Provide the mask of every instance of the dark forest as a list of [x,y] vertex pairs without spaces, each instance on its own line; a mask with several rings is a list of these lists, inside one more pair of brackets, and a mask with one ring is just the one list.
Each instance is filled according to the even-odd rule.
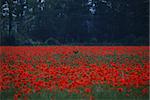
[[149,45],[149,0],[1,0],[0,5],[1,9],[0,10],[0,45]]

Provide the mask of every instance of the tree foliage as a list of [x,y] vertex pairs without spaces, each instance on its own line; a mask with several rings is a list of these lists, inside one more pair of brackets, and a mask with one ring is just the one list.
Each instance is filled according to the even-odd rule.
[[[0,15],[1,13],[0,22],[1,45],[10,45],[12,42],[12,45],[19,45],[26,44],[23,42],[32,39],[32,41],[39,41],[40,43],[44,43],[50,39],[55,41],[53,44],[69,44],[74,43],[83,44],[94,43],[94,44],[98,43],[103,44],[108,43],[131,44],[135,45],[136,44],[148,45],[148,35],[149,5],[149,0],[1,0],[0,4],[1,8]],[[127,40],[130,38],[133,38],[132,42]]]

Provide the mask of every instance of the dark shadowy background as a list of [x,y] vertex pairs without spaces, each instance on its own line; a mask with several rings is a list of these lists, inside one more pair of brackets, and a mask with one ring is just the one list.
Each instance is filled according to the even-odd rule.
[[149,0],[1,0],[0,5],[1,9],[0,10],[0,45],[149,45]]

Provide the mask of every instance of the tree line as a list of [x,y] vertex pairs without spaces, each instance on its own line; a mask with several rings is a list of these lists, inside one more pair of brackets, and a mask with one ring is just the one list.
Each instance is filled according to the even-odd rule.
[[1,0],[0,4],[1,8],[0,13],[0,32],[1,42],[0,40],[1,45],[77,45],[135,45],[148,45],[149,39],[148,37],[149,33],[149,0]]

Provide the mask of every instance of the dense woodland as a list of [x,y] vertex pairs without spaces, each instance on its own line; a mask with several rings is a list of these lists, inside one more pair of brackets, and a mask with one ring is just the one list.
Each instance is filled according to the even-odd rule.
[[149,0],[0,0],[0,45],[149,45],[149,4]]

